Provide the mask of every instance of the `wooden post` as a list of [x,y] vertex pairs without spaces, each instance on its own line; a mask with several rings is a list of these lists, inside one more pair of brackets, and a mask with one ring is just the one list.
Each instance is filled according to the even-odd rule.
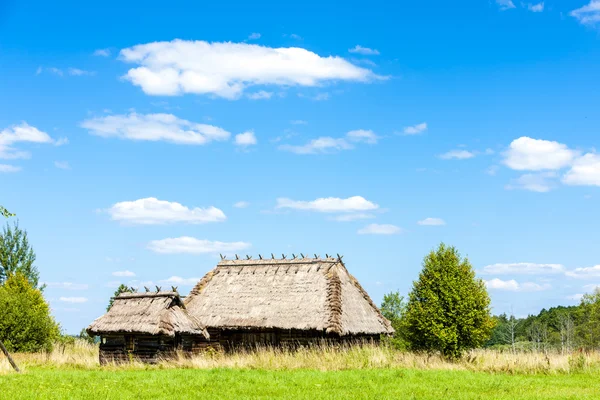
[[14,361],[11,357],[1,340],[0,342],[0,348],[4,354],[5,354],[9,361],[12,367],[19,373],[20,373],[20,370]]

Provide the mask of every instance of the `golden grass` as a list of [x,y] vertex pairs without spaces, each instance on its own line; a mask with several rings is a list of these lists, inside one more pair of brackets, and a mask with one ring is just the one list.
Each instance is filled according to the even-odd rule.
[[[385,346],[365,345],[349,347],[322,346],[292,350],[273,348],[261,348],[254,351],[239,351],[231,353],[207,352],[190,358],[180,355],[177,359],[165,361],[153,366],[138,362],[122,365],[109,365],[100,367],[98,361],[98,346],[77,340],[73,345],[55,347],[54,351],[47,353],[30,353],[14,354],[14,359],[21,369],[25,371],[29,368],[73,368],[90,370],[97,369],[155,369],[176,368],[197,369],[230,368],[276,370],[287,370],[306,369],[328,371],[367,369],[390,369],[405,368],[423,370],[462,370],[488,372],[499,372],[511,374],[566,373],[600,371],[600,352],[562,354],[555,352],[524,352],[516,353],[491,350],[475,350],[468,353],[459,361],[451,362],[439,356],[399,351]],[[0,374],[12,373],[12,368],[4,356],[0,354]]]

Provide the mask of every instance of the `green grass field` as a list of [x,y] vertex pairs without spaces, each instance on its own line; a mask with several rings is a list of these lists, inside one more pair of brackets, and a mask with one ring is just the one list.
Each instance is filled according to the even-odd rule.
[[243,369],[214,369],[208,370],[188,369],[110,370],[46,369],[31,369],[25,374],[10,374],[0,377],[0,399],[168,399],[257,399],[278,398],[311,399],[319,398],[334,399],[507,399],[600,399],[600,375],[591,373],[518,375],[463,371],[396,369],[382,369],[335,371],[292,370],[278,371]]

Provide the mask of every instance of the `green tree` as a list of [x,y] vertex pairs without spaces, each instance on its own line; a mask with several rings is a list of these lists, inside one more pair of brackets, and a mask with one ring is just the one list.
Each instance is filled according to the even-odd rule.
[[0,289],[0,335],[0,339],[5,345],[9,351],[24,352],[33,352],[43,350],[50,350],[54,341],[59,335],[59,327],[50,314],[50,309],[40,290],[32,286],[26,276],[19,272],[10,274]]
[[382,303],[380,308],[382,315],[390,321],[393,328],[394,328],[395,332],[393,336],[389,341],[392,346],[401,349],[405,349],[406,345],[404,335],[403,328],[404,317],[406,310],[406,303],[403,296],[402,297],[399,291],[395,291],[384,295]]
[[585,294],[582,298],[580,308],[581,322],[578,328],[579,336],[583,345],[588,348],[596,348],[600,342],[600,288],[595,288],[592,293]]
[[490,314],[490,299],[483,281],[476,278],[472,267],[467,258],[462,259],[456,248],[447,246],[442,243],[436,250],[432,251],[424,258],[422,270],[410,293],[406,313],[406,336],[411,349],[419,351],[439,351],[446,357],[452,359],[460,357],[465,350],[478,347],[484,344],[489,337],[494,326],[494,322]]
[[114,296],[110,298],[109,304],[107,308],[107,312],[111,308],[115,297],[119,296],[121,293],[128,292],[132,292],[132,289],[129,287],[123,284],[121,284],[117,289],[114,294]]
[[2,234],[0,234],[0,285],[4,282],[10,274],[19,272],[25,276],[33,287],[38,287],[39,279],[39,272],[36,266],[33,265],[36,259],[35,251],[30,247],[26,230],[19,229],[18,222],[15,222],[12,228],[8,223],[4,228]]
[[0,215],[6,218],[8,218],[14,216],[16,215],[11,213],[7,210],[7,209],[2,206],[0,206]]

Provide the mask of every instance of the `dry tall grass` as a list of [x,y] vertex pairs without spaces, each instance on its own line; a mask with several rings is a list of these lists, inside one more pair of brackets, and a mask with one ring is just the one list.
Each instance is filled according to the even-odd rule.
[[[365,345],[349,347],[322,346],[292,350],[273,348],[262,348],[255,351],[239,351],[231,353],[207,352],[190,358],[180,355],[177,359],[165,361],[153,366],[136,362],[123,365],[111,365],[100,367],[98,363],[98,347],[82,341],[76,341],[74,345],[58,346],[50,353],[15,354],[14,359],[24,372],[31,368],[121,369],[195,368],[200,369],[223,368],[265,369],[270,370],[309,369],[326,371],[356,369],[407,368],[425,370],[437,369],[448,370],[463,370],[487,372],[499,372],[512,374],[565,373],[600,371],[600,352],[562,354],[558,353],[526,352],[517,353],[488,350],[475,350],[470,352],[457,362],[451,362],[439,356],[398,351],[385,346]],[[0,358],[0,374],[12,373],[12,369],[3,354]]]

